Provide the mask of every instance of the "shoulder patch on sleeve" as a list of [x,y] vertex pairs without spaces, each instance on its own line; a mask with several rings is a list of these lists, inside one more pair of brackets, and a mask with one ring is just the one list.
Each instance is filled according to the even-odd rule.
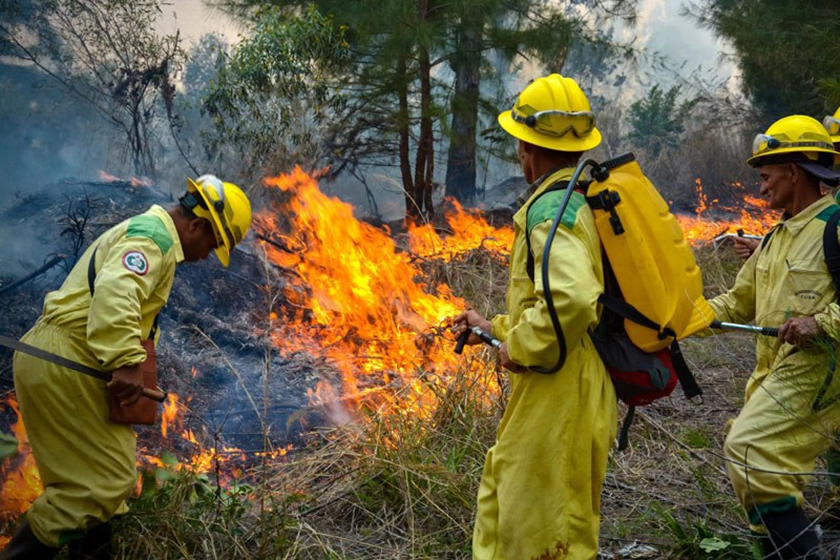
[[[527,218],[527,233],[530,234],[534,227],[547,220],[553,221],[559,208],[565,193],[565,189],[548,192],[538,198],[531,206],[528,211]],[[562,217],[561,224],[568,229],[572,229],[576,220],[578,211],[586,204],[585,196],[575,190],[571,196],[569,203]]]
[[147,274],[149,267],[147,257],[140,251],[136,250],[132,250],[124,253],[122,257],[122,265],[128,270],[140,276],[144,276]]
[[145,237],[150,239],[156,243],[160,249],[162,254],[166,254],[173,245],[173,241],[162,220],[156,216],[144,214],[130,218],[126,234],[126,238],[137,237]]

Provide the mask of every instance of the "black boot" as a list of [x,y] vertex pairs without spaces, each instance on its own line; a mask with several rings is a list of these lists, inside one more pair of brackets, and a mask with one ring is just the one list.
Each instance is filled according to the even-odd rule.
[[68,560],[110,560],[113,558],[112,539],[112,531],[110,523],[104,523],[89,530],[82,540],[71,542],[68,546]]
[[795,559],[808,560],[823,560],[819,547],[819,540],[816,530],[800,507],[783,512],[762,515],[762,521],[767,531],[767,538],[762,543],[766,560],[791,560]]
[[0,560],[48,560],[54,558],[60,549],[46,546],[38,540],[32,531],[27,518],[25,516],[23,521],[15,533],[11,540],[0,554]]

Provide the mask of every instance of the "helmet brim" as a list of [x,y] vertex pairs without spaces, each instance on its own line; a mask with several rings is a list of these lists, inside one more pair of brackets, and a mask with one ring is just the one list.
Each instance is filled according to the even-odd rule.
[[836,185],[840,180],[840,172],[832,170],[815,162],[799,162],[795,164],[809,173],[817,177],[826,183],[832,185]]
[[562,136],[550,136],[538,132],[524,124],[514,121],[510,110],[501,113],[498,117],[499,124],[507,133],[516,138],[534,145],[553,150],[565,152],[582,152],[595,148],[601,143],[602,137],[597,128],[593,128],[591,132],[584,137],[578,137],[571,131]]
[[[188,186],[201,197],[207,207],[206,215],[207,214],[216,233],[218,238],[222,240],[222,245],[216,249],[216,253],[224,266],[228,266],[229,262],[229,257],[231,249],[231,240],[228,239],[221,221],[213,207],[213,201],[209,200],[201,187],[190,178],[188,178]],[[225,254],[223,258],[221,253],[223,249]]]
[[215,253],[217,257],[221,264],[225,267],[229,267],[230,261],[230,254],[226,247],[220,246],[215,249]]
[[[745,162],[752,167],[759,167],[770,161],[774,161],[775,156],[779,156],[783,154],[789,154],[793,156],[797,154],[806,154],[801,147],[790,147],[772,150],[771,152],[754,155]],[[824,153],[831,154],[834,158],[834,165],[840,163],[840,152],[821,148],[813,148],[806,153]],[[790,162],[796,162],[792,160]]]

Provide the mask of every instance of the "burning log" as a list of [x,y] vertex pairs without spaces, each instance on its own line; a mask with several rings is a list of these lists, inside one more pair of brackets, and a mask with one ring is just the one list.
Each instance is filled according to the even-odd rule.
[[43,265],[31,273],[8,285],[0,288],[0,295],[9,291],[35,278],[49,270],[60,262],[67,258],[67,255],[61,254],[56,254]]

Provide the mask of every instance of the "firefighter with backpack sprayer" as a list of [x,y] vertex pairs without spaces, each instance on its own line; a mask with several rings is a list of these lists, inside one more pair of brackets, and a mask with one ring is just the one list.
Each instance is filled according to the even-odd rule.
[[[251,225],[250,200],[237,186],[207,174],[188,184],[188,189],[178,204],[167,210],[158,205],[109,229],[86,250],[61,287],[46,296],[41,318],[23,338],[14,357],[15,388],[29,439],[45,490],[30,507],[15,534],[0,555],[0,560],[51,559],[67,543],[70,559],[112,558],[110,519],[127,510],[125,501],[136,484],[136,436],[132,425],[112,421],[115,412],[136,405],[145,389],[142,371],[153,351],[156,317],[168,299],[178,263],[203,260],[214,250],[224,266],[228,266],[232,249],[244,237]],[[75,373],[82,370],[112,372],[108,386],[100,380]],[[43,350],[56,354],[42,359],[30,354]],[[62,358],[69,367],[58,365]]]
[[781,219],[741,269],[730,291],[709,301],[718,321],[751,322],[780,325],[777,338],[758,337],[756,348],[757,365],[746,385],[744,406],[732,424],[724,444],[729,477],[766,558],[779,559],[821,559],[817,531],[802,509],[806,473],[813,471],[816,458],[828,450],[840,424],[840,377],[834,373],[836,344],[840,337],[840,308],[838,292],[823,255],[824,235],[835,235],[840,209],[830,195],[821,195],[820,182],[837,183],[840,174],[829,169],[840,158],[826,129],[812,117],[796,115],[780,119],[755,138],[748,164],[759,169],[762,195],[768,197],[770,208],[785,211]]
[[[506,301],[507,313],[487,320],[474,310],[467,310],[453,319],[456,336],[469,332],[466,344],[478,344],[482,341],[471,327],[477,327],[503,342],[498,349],[502,365],[511,371],[512,394],[498,428],[496,444],[488,451],[478,493],[477,514],[473,537],[473,557],[477,559],[505,559],[561,556],[579,560],[595,558],[598,552],[601,490],[606,473],[609,449],[616,434],[617,417],[615,389],[589,335],[598,321],[598,298],[604,291],[600,242],[591,210],[576,192],[550,247],[551,293],[565,336],[565,348],[560,348],[539,280],[531,281],[526,270],[528,225],[526,221],[531,202],[552,185],[570,179],[583,152],[595,148],[602,140],[587,98],[574,80],[554,74],[535,80],[522,91],[511,110],[501,113],[498,119],[502,128],[518,140],[518,155],[523,174],[534,190],[528,201],[514,216],[515,237],[511,251],[510,271]],[[539,216],[529,234],[534,255],[542,255],[554,216],[553,211]]]

